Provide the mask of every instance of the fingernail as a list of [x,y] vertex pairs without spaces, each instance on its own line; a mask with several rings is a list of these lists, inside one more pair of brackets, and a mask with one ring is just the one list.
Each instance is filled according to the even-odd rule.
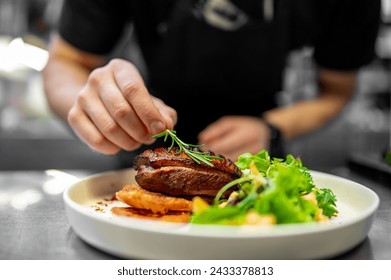
[[155,121],[151,123],[150,128],[152,134],[157,134],[161,132],[165,129],[165,125],[160,121]]

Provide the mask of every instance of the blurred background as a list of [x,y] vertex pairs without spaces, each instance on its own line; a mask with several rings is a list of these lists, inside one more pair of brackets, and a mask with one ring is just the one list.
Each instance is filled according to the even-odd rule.
[[[67,126],[54,116],[48,108],[43,91],[41,72],[45,65],[48,57],[47,49],[50,36],[55,32],[63,0],[0,0],[0,170],[67,169],[85,169],[99,171],[117,168],[117,157],[101,155],[93,151],[76,139]],[[391,0],[382,0],[382,22],[376,46],[376,57],[372,63],[361,69],[354,99],[345,111],[335,120],[321,130],[291,142],[287,143],[287,151],[296,156],[301,156],[306,165],[315,170],[326,170],[331,166],[340,166],[350,162],[370,162],[373,166],[380,162],[385,152],[390,146],[390,117],[391,61]],[[283,105],[287,105],[299,99],[311,98],[315,94],[316,86],[314,82],[315,67],[312,60],[312,53],[310,49],[301,49],[291,53],[285,72],[284,90],[279,94],[279,102]],[[139,66],[142,72],[143,63],[139,51],[133,41],[131,35],[122,40],[120,45],[113,55],[127,58]]]

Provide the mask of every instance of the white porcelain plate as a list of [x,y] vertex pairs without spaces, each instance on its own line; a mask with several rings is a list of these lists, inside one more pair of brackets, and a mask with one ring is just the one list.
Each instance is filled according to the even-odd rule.
[[352,181],[332,175],[315,171],[311,171],[316,185],[321,188],[326,187],[332,189],[338,199],[337,204],[339,211],[339,216],[326,223],[278,225],[267,228],[255,226],[217,226],[185,224],[179,224],[126,217],[113,216],[110,210],[112,206],[125,205],[118,201],[111,200],[115,193],[125,184],[134,182],[134,170],[124,170],[97,174],[83,179],[74,184],[64,192],[65,207],[69,222],[78,236],[91,245],[116,256],[127,258],[148,259],[318,259],[329,258],[345,252],[357,245],[365,239],[369,231],[379,204],[379,197],[370,189]]

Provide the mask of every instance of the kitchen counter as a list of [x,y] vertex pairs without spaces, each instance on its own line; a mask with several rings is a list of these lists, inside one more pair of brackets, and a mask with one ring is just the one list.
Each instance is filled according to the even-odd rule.
[[[70,226],[67,219],[62,198],[62,191],[67,187],[67,183],[71,177],[60,172],[52,171],[2,171],[0,175],[0,259],[90,259],[116,259],[116,257],[105,253],[87,244],[77,236]],[[391,186],[388,180],[374,174],[367,175],[345,167],[322,170],[360,183],[370,188],[380,196],[380,205],[373,224],[367,238],[360,244],[348,252],[338,256],[334,259],[345,259],[356,260],[360,259],[391,260]],[[88,171],[78,170],[67,170],[66,172],[80,178],[93,173]],[[58,175],[61,180],[53,181],[53,172]]]

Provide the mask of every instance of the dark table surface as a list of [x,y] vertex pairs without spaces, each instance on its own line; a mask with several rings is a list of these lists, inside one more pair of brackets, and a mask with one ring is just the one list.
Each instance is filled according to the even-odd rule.
[[[116,259],[116,257],[105,253],[87,244],[76,235],[70,226],[65,213],[61,189],[67,187],[56,182],[44,171],[2,171],[0,175],[0,259],[92,259]],[[373,224],[367,238],[360,244],[348,252],[336,257],[336,259],[362,259],[391,260],[391,185],[389,178],[385,178],[376,174],[364,174],[357,170],[345,167],[322,170],[360,183],[376,192],[380,198],[380,205]],[[94,172],[78,170],[68,170],[65,172],[81,177],[88,175]]]

